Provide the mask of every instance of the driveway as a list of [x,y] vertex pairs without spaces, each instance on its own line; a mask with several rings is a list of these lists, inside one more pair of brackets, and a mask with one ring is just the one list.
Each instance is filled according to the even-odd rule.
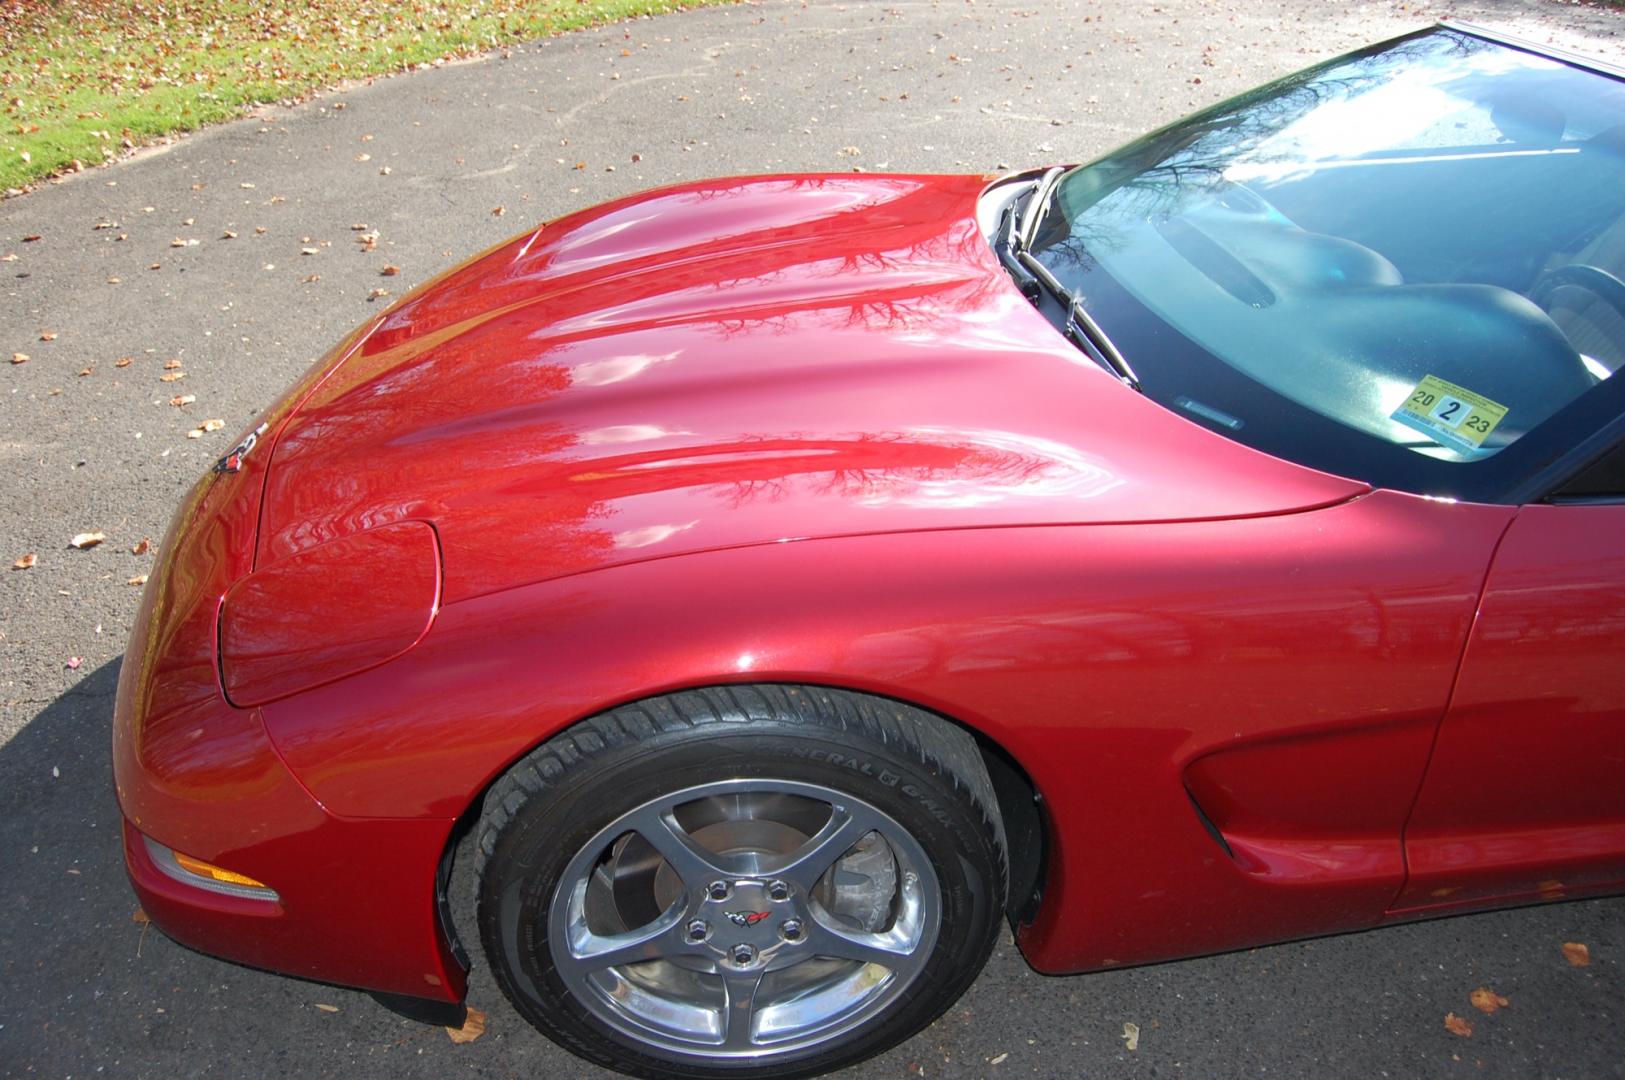
[[[505,237],[577,207],[666,182],[718,174],[794,170],[984,171],[1087,158],[1161,122],[1312,61],[1431,21],[1447,11],[1402,3],[1321,4],[1312,0],[1088,0],[847,3],[772,1],[619,24],[283,106],[0,204],[0,559],[38,553],[32,570],[0,570],[0,1066],[6,1076],[471,1075],[598,1076],[524,1026],[478,969],[470,1001],[490,1014],[488,1033],[466,1046],[384,1012],[363,995],[245,970],[187,952],[136,921],[121,865],[106,745],[118,660],[153,555],[131,553],[146,537],[156,544],[181,495],[247,421],[344,332],[411,287]],[[1032,974],[1006,940],[971,993],[932,1029],[849,1076],[1625,1076],[1625,899],[1512,911],[1065,980]],[[1475,3],[1449,13],[1625,59],[1625,10],[1565,4]],[[1467,1003],[1481,985],[1507,996],[1511,1006],[1486,1017]],[[1559,947],[1566,941],[1590,945],[1591,966],[1571,967]],[[1476,1021],[1469,1038],[1444,1030],[1448,1011]],[[94,549],[69,549],[83,531],[107,535]],[[1122,1038],[1125,1022],[1139,1026],[1137,1049]]]

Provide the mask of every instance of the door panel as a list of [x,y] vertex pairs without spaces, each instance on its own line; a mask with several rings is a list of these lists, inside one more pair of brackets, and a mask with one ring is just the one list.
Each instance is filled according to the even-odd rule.
[[1571,891],[1625,879],[1625,505],[1541,506],[1522,508],[1497,552],[1449,711],[1441,727],[1429,769],[1405,835],[1410,878],[1395,907],[1407,909],[1525,896],[1560,897]]

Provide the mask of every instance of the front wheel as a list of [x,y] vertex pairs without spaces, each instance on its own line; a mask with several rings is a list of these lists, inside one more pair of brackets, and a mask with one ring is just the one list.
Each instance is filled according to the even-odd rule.
[[479,831],[479,924],[485,951],[500,985],[518,1011],[550,1038],[591,1061],[637,1076],[805,1076],[848,1065],[890,1047],[932,1021],[969,986],[991,949],[1004,901],[1006,852],[991,785],[972,737],[936,717],[897,702],[834,690],[758,685],[682,693],[625,706],[578,724],[521,759],[491,790]]

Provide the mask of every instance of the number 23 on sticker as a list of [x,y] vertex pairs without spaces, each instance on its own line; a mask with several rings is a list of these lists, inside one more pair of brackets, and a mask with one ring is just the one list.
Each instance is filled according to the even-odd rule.
[[1477,450],[1508,412],[1508,408],[1472,391],[1428,374],[1417,385],[1402,405],[1391,414],[1392,419],[1424,434],[1445,446],[1462,451]]

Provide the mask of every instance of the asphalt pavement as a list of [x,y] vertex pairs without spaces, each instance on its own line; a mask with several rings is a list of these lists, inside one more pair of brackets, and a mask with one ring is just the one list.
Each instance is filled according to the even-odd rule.
[[[1453,14],[1625,61],[1625,10],[1569,3],[1325,4],[1310,0],[765,2],[612,25],[281,106],[0,203],[0,893],[0,1076],[601,1076],[525,1027],[478,969],[470,1001],[490,1015],[486,1034],[467,1045],[390,1015],[359,994],[246,970],[186,951],[131,918],[137,906],[123,878],[107,739],[120,653],[153,555],[132,553],[145,537],[156,544],[179,497],[241,427],[347,330],[417,284],[495,242],[569,210],[651,186],[710,175],[809,170],[981,172],[1087,158],[1163,121],[1319,59]],[[1049,979],[1029,971],[1006,939],[974,989],[927,1033],[847,1074],[853,1078],[1026,1076],[1625,1077],[1625,899],[1494,913],[1091,976]],[[1495,989],[1511,1004],[1489,1016],[1468,1004],[1475,988]],[[1589,967],[1566,962],[1562,942],[1589,945]],[[1449,1012],[1473,1021],[1470,1037],[1445,1030]],[[85,531],[107,536],[93,549],[68,546]],[[4,569],[31,552],[36,566]]]

